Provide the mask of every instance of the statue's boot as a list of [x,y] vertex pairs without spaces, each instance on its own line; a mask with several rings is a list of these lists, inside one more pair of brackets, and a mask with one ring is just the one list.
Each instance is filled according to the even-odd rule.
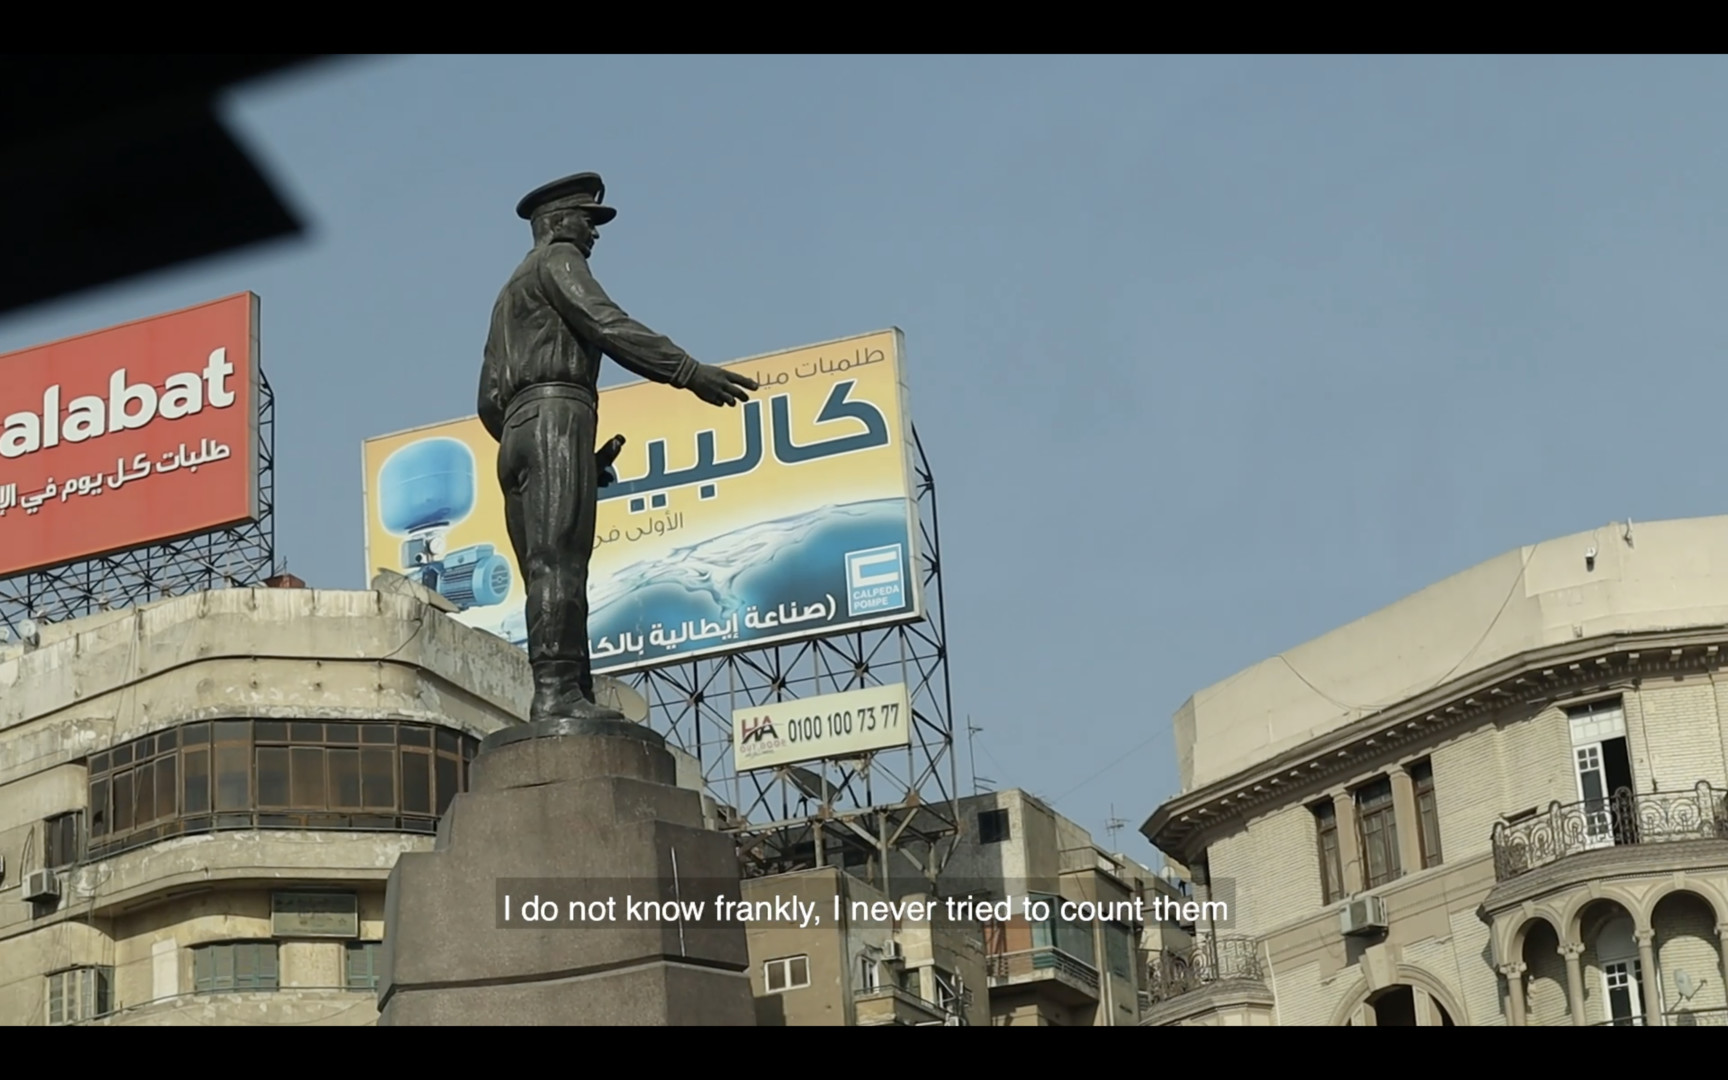
[[531,723],[564,720],[597,720],[627,722],[622,713],[595,703],[583,694],[581,686],[582,665],[569,662],[549,662],[535,666],[533,674],[535,690],[529,719]]

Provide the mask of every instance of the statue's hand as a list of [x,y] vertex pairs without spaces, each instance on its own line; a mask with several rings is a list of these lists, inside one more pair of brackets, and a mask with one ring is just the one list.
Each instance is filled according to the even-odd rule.
[[689,390],[706,403],[718,406],[734,406],[749,399],[746,391],[759,389],[758,382],[748,377],[713,365],[701,364],[688,385]]
[[615,436],[596,452],[596,462],[598,470],[597,486],[603,488],[609,486],[617,480],[616,474],[612,467],[627,440],[620,434]]

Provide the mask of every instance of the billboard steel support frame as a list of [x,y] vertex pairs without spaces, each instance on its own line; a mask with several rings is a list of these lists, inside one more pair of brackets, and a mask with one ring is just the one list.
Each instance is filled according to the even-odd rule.
[[156,600],[227,587],[258,587],[275,572],[274,457],[274,394],[261,368],[258,372],[258,520],[171,542],[157,544],[0,580],[0,626],[17,633],[27,618],[40,623],[56,623],[105,611],[133,607]]
[[[921,870],[926,881],[934,883],[959,837],[958,788],[935,481],[915,425],[911,429],[920,538],[919,559],[925,604],[924,618],[916,622],[848,632],[646,669],[623,676],[650,704],[649,724],[699,763],[705,788],[731,815],[721,826],[736,835],[746,878],[835,865],[882,880],[888,871],[890,852]],[[817,761],[740,773],[735,769],[732,710],[896,683],[905,683],[912,708],[910,746],[876,751],[844,760]]]

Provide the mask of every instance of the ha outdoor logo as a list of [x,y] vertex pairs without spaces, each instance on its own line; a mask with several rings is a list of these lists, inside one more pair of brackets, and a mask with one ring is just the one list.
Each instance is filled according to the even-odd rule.
[[743,720],[739,725],[740,737],[740,748],[743,755],[747,757],[757,756],[779,748],[783,744],[772,719],[767,716]]

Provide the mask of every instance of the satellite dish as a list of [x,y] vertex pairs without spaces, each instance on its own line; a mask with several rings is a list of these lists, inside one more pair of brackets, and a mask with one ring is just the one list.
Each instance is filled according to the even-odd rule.
[[29,647],[34,648],[40,644],[40,629],[35,619],[25,619],[19,626],[19,632],[22,639]]
[[594,679],[595,704],[616,710],[624,715],[630,722],[645,723],[649,713],[649,703],[640,693],[620,680],[604,675],[597,675]]
[[1696,992],[1698,987],[1691,975],[1682,969],[1676,971],[1675,978],[1676,987],[1682,1000],[1689,1000]]

